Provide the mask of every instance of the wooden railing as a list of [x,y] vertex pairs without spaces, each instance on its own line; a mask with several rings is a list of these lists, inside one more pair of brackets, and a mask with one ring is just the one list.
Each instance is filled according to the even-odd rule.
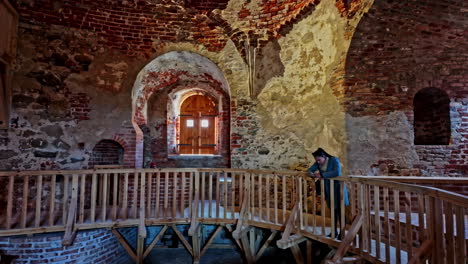
[[[374,262],[391,263],[418,263],[427,260],[431,263],[466,263],[467,216],[468,197],[433,188],[386,181],[364,177],[333,178],[330,185],[340,182],[340,194],[347,188],[350,196],[350,206],[345,208],[343,195],[339,202],[341,214],[339,226],[335,226],[335,216],[334,188],[330,188],[330,208],[326,205],[325,182],[319,179],[320,195],[317,195],[316,182],[305,173],[231,169],[99,169],[97,170],[0,172],[0,236],[65,231],[64,243],[71,243],[77,230],[108,227],[139,226],[139,238],[146,237],[145,226],[169,224],[191,224],[189,234],[193,234],[200,223],[225,224],[238,224],[232,233],[237,243],[242,244],[243,235],[250,226],[260,227],[283,232],[276,244],[282,248],[291,248],[296,256],[299,252],[297,244],[309,238],[327,243],[338,248],[333,261],[339,261],[348,250]],[[254,252],[250,252],[250,262],[255,262],[257,257]]]

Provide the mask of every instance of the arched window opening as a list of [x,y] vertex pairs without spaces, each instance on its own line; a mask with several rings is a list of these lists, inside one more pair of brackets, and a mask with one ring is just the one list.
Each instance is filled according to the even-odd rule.
[[115,141],[111,140],[102,140],[97,143],[93,149],[89,164],[90,166],[101,165],[122,165],[123,163],[124,149],[120,144]]
[[178,150],[179,154],[190,154],[194,155],[209,154],[215,154],[217,151],[217,138],[218,116],[216,105],[210,97],[198,94],[190,96],[183,101],[180,108],[178,131]]
[[450,101],[448,95],[442,90],[435,88],[426,88],[421,90],[415,95],[413,104],[414,108],[414,141],[415,145],[449,145],[451,134],[450,111],[450,106],[449,108]]

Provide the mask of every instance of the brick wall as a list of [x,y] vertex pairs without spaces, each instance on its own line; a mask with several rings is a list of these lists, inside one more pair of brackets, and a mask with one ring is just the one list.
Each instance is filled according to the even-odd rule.
[[[406,114],[411,125],[415,124],[417,128],[409,127],[410,132],[416,130],[415,136],[419,137],[422,125],[415,120],[421,118],[415,116],[413,100],[418,92],[426,88],[437,88],[447,94],[450,101],[449,106],[445,104],[444,117],[435,116],[431,121],[442,127],[432,130],[432,135],[443,136],[444,145],[436,141],[414,146],[420,160],[411,167],[393,169],[386,165],[393,157],[382,159],[372,166],[383,166],[386,171],[393,170],[395,174],[404,175],[413,169],[412,175],[418,174],[440,176],[466,176],[468,172],[467,158],[468,148],[468,109],[468,84],[467,77],[468,56],[466,52],[465,15],[462,7],[465,2],[456,0],[434,1],[425,0],[423,1],[375,1],[368,14],[364,15],[354,34],[347,57],[344,75],[344,91],[339,91],[339,86],[335,86],[335,93],[341,97],[347,113],[354,117],[373,116],[384,116],[396,111],[402,111]],[[427,116],[433,109],[424,109],[423,116]],[[450,118],[450,135],[447,135],[447,122]],[[426,136],[429,129],[424,128],[422,133]]]
[[122,146],[116,142],[111,140],[101,140],[94,146],[92,154],[89,163],[90,166],[97,165],[122,165],[123,161],[124,150]]
[[96,229],[91,231],[79,231],[73,245],[69,246],[62,246],[63,233],[42,234],[29,236],[30,237],[22,236],[0,237],[0,250],[5,255],[9,255],[18,256],[14,263],[104,263],[129,263],[130,259],[127,253],[109,229]]

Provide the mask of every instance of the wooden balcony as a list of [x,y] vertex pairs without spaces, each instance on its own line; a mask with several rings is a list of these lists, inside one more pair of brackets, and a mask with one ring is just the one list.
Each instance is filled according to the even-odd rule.
[[[331,187],[331,209],[327,208],[324,195],[325,181],[319,180],[320,195],[317,195],[315,180],[304,173],[295,172],[228,169],[96,169],[98,170],[0,172],[0,236],[54,232],[64,231],[64,244],[72,244],[75,231],[96,228],[111,228],[135,261],[140,264],[167,228],[179,224],[190,224],[189,234],[192,238],[191,244],[178,234],[196,263],[206,250],[211,241],[202,249],[198,239],[199,226],[203,224],[215,224],[219,226],[228,228],[245,255],[248,262],[253,263],[259,258],[278,232],[283,233],[276,246],[286,249],[290,247],[297,262],[311,262],[310,240],[317,240],[337,248],[336,255],[328,262],[337,263],[342,260],[346,252],[351,252],[373,263],[467,263],[468,217],[468,197],[439,189],[364,177],[345,177],[335,178],[330,183],[333,187],[334,181],[344,182],[350,194],[350,206],[345,209],[343,197],[339,202],[341,213],[340,226],[335,227],[335,206],[333,191]],[[116,228],[139,226],[138,248],[135,252],[126,245]],[[250,227],[269,229],[273,232],[262,247],[252,245]],[[148,248],[144,249],[142,239],[146,237],[145,226],[160,225],[166,226]],[[307,254],[303,257],[297,244],[307,241]],[[456,182],[468,182],[465,178]],[[342,194],[344,185],[340,184]]]

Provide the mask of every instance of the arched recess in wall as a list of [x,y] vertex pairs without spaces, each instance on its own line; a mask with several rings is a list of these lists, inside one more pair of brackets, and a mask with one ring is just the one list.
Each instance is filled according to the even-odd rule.
[[185,51],[174,51],[159,56],[144,67],[137,76],[132,93],[132,119],[137,135],[137,158],[137,168],[139,163],[145,166],[152,162],[161,167],[176,167],[187,166],[177,161],[178,149],[178,136],[177,132],[180,116],[180,107],[182,102],[191,95],[201,95],[209,97],[215,104],[218,111],[218,124],[217,129],[219,133],[217,139],[218,148],[216,154],[220,161],[215,164],[205,164],[220,167],[229,166],[230,162],[229,130],[230,124],[229,118],[230,108],[230,93],[228,84],[222,72],[214,62],[196,53]]
[[413,103],[414,111],[414,141],[415,145],[447,145],[450,143],[451,133],[450,108],[450,100],[446,92],[437,88],[430,87],[419,90],[414,97]]
[[89,163],[91,167],[98,165],[123,165],[124,149],[117,141],[104,139],[98,142],[93,148]]

